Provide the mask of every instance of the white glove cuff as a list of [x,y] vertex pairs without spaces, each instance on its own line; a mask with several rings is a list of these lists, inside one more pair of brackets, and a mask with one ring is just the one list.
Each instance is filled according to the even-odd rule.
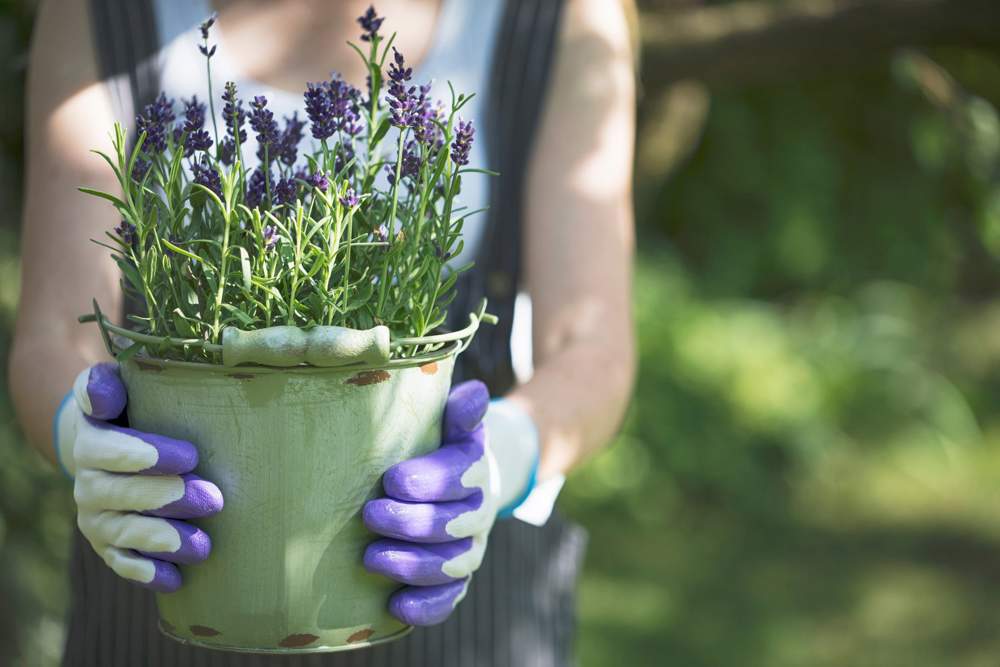
[[[504,399],[498,399],[491,402],[484,419],[489,446],[500,472],[501,484],[499,504],[504,508],[518,500],[532,481],[540,455],[540,439],[537,427],[529,414],[514,402]],[[554,505],[565,479],[562,474],[543,480],[538,480],[525,497],[512,511],[513,517],[530,524],[540,526],[545,524],[553,511]]]

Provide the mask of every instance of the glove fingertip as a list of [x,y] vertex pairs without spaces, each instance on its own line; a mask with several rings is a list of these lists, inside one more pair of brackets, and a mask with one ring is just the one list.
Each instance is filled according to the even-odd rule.
[[74,385],[74,392],[78,403],[85,414],[99,420],[107,420],[116,418],[122,414],[127,402],[127,394],[126,389],[120,377],[117,363],[105,362],[94,365],[79,375]]
[[174,565],[163,561],[150,559],[154,566],[154,574],[153,579],[149,582],[141,584],[145,587],[159,593],[171,593],[177,591],[180,587],[182,583],[182,578],[179,569]]
[[457,604],[464,596],[468,580],[466,579],[447,584],[432,586],[407,586],[391,596],[388,605],[390,613],[403,623],[416,626],[430,626],[442,623],[449,617]]
[[444,430],[446,440],[453,439],[473,431],[482,422],[489,405],[489,392],[485,384],[478,380],[471,380],[462,383],[452,388],[447,400],[444,417]]
[[149,474],[182,474],[191,471],[198,465],[199,457],[197,448],[189,442],[155,434],[134,432],[135,435],[156,449],[156,463],[141,472]]

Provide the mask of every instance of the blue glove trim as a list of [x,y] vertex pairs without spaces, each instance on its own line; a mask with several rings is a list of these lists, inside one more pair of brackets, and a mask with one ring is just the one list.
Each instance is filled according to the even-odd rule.
[[497,519],[508,519],[513,517],[513,513],[528,497],[537,485],[537,475],[540,462],[540,456],[536,454],[529,476],[528,481],[522,493],[513,501],[498,512]]
[[63,473],[71,480],[75,478],[67,469],[61,455],[59,435],[59,425],[60,417],[67,404],[73,397],[73,392],[71,389],[64,397],[60,403],[55,413],[53,420],[53,446],[58,464]]

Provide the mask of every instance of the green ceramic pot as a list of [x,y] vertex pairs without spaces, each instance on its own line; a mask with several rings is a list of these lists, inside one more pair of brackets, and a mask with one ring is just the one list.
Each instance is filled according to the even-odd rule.
[[380,494],[382,473],[396,462],[434,450],[440,442],[441,420],[458,348],[436,360],[417,366],[368,369],[229,367],[135,357],[122,363],[122,374],[129,393],[128,416],[133,427],[195,442],[201,461],[195,472],[219,485],[225,497],[225,509],[213,518],[195,521],[213,537],[213,555],[204,563],[181,568],[185,583],[177,593],[157,595],[162,632],[187,644],[236,651],[286,653],[334,651],[367,646],[400,637],[410,629],[387,614],[387,599],[399,585],[362,569],[363,551],[374,536],[364,528],[360,514],[364,502]]

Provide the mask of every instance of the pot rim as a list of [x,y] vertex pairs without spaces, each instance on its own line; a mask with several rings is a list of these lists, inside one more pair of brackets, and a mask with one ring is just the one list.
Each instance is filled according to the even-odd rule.
[[393,350],[413,349],[412,356],[392,358],[378,363],[357,363],[326,367],[305,365],[282,367],[253,364],[230,366],[220,363],[184,361],[146,355],[141,348],[130,354],[131,348],[148,344],[187,348],[196,347],[221,355],[223,346],[200,340],[186,340],[141,334],[113,324],[103,314],[96,300],[93,301],[94,312],[78,317],[80,323],[95,322],[98,326],[107,351],[121,363],[135,358],[143,363],[168,368],[185,368],[191,370],[215,370],[238,374],[239,369],[251,369],[255,372],[270,372],[283,371],[306,372],[389,370],[414,367],[436,362],[462,353],[468,348],[482,323],[496,324],[497,317],[486,312],[486,299],[483,298],[474,312],[469,313],[469,324],[461,330],[419,337],[401,338],[389,342]]
[[423,366],[458,356],[468,345],[463,341],[457,341],[433,352],[406,358],[392,359],[382,364],[356,364],[331,367],[321,367],[305,365],[282,367],[251,364],[235,366],[226,366],[220,363],[197,362],[176,360],[137,354],[119,363],[134,363],[140,367],[149,366],[167,370],[184,370],[231,376],[272,374],[276,373],[313,375],[318,374],[352,374],[362,372],[385,370],[390,371]]

